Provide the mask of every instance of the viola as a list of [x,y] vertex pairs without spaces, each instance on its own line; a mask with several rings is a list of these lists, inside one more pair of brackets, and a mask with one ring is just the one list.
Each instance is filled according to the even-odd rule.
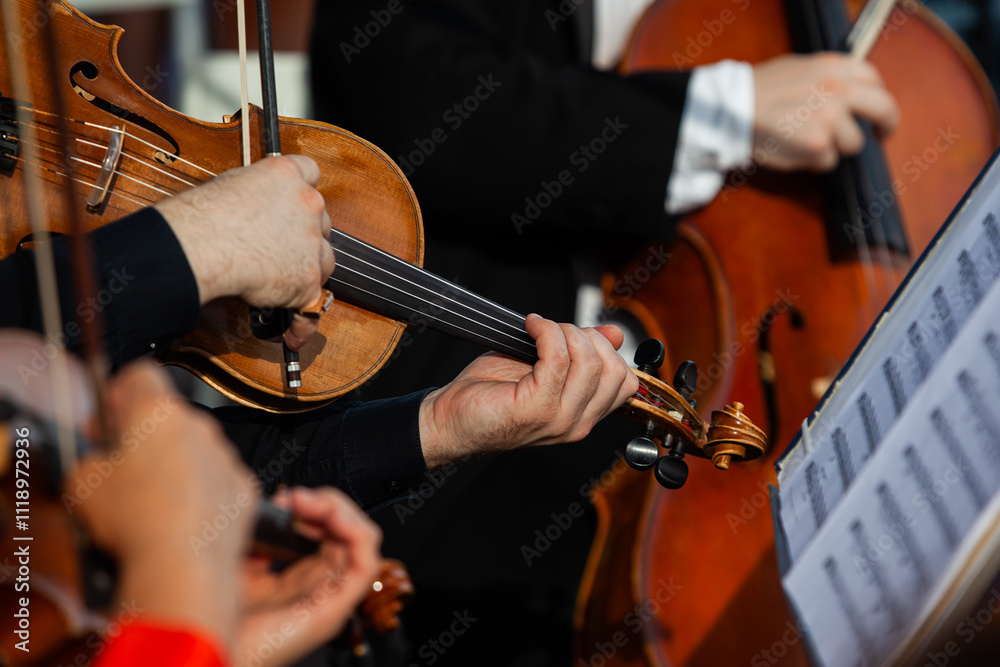
[[[694,396],[707,410],[740,396],[747,413],[764,425],[772,439],[790,440],[862,338],[908,268],[930,240],[998,144],[997,105],[985,76],[961,41],[918,2],[901,2],[878,34],[870,57],[903,110],[900,127],[882,143],[870,132],[864,154],[844,162],[834,175],[780,174],[753,167],[730,174],[717,200],[680,222],[670,261],[631,301],[614,305],[634,311],[650,333],[667,341],[670,357],[695,360],[707,373]],[[621,648],[609,665],[711,665],[767,662],[760,652],[778,644],[783,664],[807,664],[801,641],[782,640],[793,621],[781,592],[767,486],[775,481],[776,450],[726,477],[699,475],[682,494],[665,494],[653,484],[628,476],[596,501],[601,523],[578,599],[576,659],[589,660],[596,644],[613,636],[630,610],[656,597],[664,580],[680,587],[667,604],[660,598],[654,617],[642,627],[642,638]],[[706,1],[660,0],[652,5],[636,29],[624,66],[627,71],[695,66],[730,58],[754,63],[792,51],[840,50],[859,4],[814,0]],[[679,309],[673,296],[680,283],[691,296]],[[719,34],[702,33],[710,23]]]

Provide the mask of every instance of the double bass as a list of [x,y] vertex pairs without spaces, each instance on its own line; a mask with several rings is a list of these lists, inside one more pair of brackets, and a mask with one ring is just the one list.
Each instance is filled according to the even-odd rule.
[[[802,635],[787,607],[779,580],[768,485],[776,481],[773,464],[874,321],[913,259],[919,255],[998,145],[998,109],[991,87],[967,47],[936,17],[913,0],[897,5],[880,31],[870,58],[903,111],[899,128],[882,142],[869,129],[865,151],[829,176],[770,173],[753,165],[730,174],[717,200],[680,222],[668,267],[654,275],[633,303],[615,303],[634,312],[650,333],[666,341],[671,358],[696,360],[706,377],[695,396],[706,410],[739,394],[748,414],[770,433],[774,445],[769,455],[725,477],[695,474],[682,493],[665,492],[652,483],[627,476],[594,501],[599,513],[598,533],[577,599],[574,665],[640,665],[807,664]],[[729,58],[755,63],[784,53],[843,49],[851,15],[856,17],[863,3],[815,0],[660,0],[651,6],[636,29],[623,67],[628,71],[695,66]],[[668,296],[679,283],[698,296],[678,309]]]

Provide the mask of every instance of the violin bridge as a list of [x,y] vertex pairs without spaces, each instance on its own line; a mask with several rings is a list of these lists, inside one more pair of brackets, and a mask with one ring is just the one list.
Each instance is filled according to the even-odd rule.
[[19,154],[20,142],[17,125],[17,104],[15,100],[0,95],[0,170],[9,173],[14,171]]
[[94,213],[98,211],[106,200],[108,195],[110,186],[120,160],[123,141],[123,128],[114,125],[111,129],[105,156],[98,174],[86,201],[88,211]]

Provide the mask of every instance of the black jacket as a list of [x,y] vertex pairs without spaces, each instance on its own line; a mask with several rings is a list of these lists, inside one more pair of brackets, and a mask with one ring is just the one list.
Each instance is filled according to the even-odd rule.
[[[341,487],[367,509],[416,495],[416,489],[426,481],[426,468],[421,451],[417,415],[425,391],[399,398],[369,403],[338,402],[303,415],[279,416],[243,407],[220,408],[214,411],[249,466],[258,474],[266,491],[273,491],[278,484]],[[67,240],[64,236],[53,241],[64,331],[51,342],[76,350],[80,345],[80,331],[85,322],[100,316],[110,362],[115,368],[151,349],[151,344],[179,336],[197,325],[200,310],[197,284],[180,245],[167,223],[154,209],[147,209],[90,233],[89,244],[97,274],[98,294],[79,303],[73,293]],[[43,329],[36,285],[33,251],[19,251],[0,261],[0,328],[15,327],[39,331]]]

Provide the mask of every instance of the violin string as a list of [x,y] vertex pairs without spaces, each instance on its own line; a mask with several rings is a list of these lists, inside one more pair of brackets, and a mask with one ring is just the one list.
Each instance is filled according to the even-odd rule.
[[[330,232],[379,254],[386,261],[396,264],[399,269],[418,272],[424,277],[438,283],[438,287],[460,292],[472,300],[484,302],[509,315],[519,321],[523,321],[523,317],[515,312],[487,300],[453,283],[447,281],[410,263],[334,228]],[[436,292],[431,288],[417,283],[407,278],[400,272],[394,273],[384,266],[377,265],[359,256],[350,254],[342,248],[335,247],[335,253],[350,258],[425,291],[444,298],[457,305],[471,308],[470,304],[464,303],[441,292]],[[488,313],[476,311],[481,315],[520,333],[524,333],[523,328],[514,325]],[[363,274],[355,269],[355,273]],[[373,279],[375,276],[365,276]]]
[[[164,175],[165,176],[176,180],[188,187],[195,187],[197,183],[190,182],[155,165],[150,163],[144,163],[142,159],[127,153],[123,150],[121,154],[123,158],[125,157],[140,162],[144,166]],[[108,147],[87,140],[76,138],[77,142],[107,151]]]
[[[197,183],[192,183],[178,176],[158,167],[152,163],[123,151],[122,156],[137,162],[146,168],[151,169],[168,177],[178,181],[188,187],[194,187]],[[141,177],[131,176],[123,168],[115,169],[114,173],[124,178],[149,188],[169,197],[176,194],[182,190],[168,191],[151,184],[153,182]],[[76,141],[101,149],[108,150],[106,146],[90,141],[75,137]],[[71,156],[71,159],[83,164],[101,169],[101,165],[92,163],[84,159]],[[53,151],[43,143],[42,145],[45,150]],[[109,193],[115,191],[109,189]]]
[[[486,328],[501,336],[517,340],[521,342],[526,342],[507,332],[500,331],[483,320],[478,321],[467,315],[457,312],[432,301],[421,297],[402,288],[366,274],[350,266],[341,266],[332,274],[331,279],[364,292],[384,299],[402,308],[408,308],[403,304],[394,301],[381,294],[377,294],[363,289],[354,284],[345,281],[337,277],[339,271],[342,276],[344,271],[359,275],[402,295],[413,299],[423,305],[432,305],[437,309]],[[486,318],[490,318],[490,316],[478,310],[473,306],[466,304],[458,304],[469,309],[474,314]],[[447,320],[439,319],[438,321],[444,322]]]
[[[68,119],[69,121],[86,126],[111,132],[118,132],[124,137],[134,140],[154,150],[169,155],[173,161],[176,161],[189,166],[204,173],[210,177],[215,177],[217,174],[206,168],[198,164],[188,160],[180,156],[172,155],[169,148],[162,148],[133,134],[122,128],[109,127],[88,121],[84,121],[76,119]],[[29,111],[36,114],[52,117],[57,116],[54,113],[33,108],[34,107],[25,107]]]
[[[159,193],[167,196],[171,196],[177,192],[168,192],[149,183],[140,178],[133,177],[119,170],[114,170],[114,173],[121,176],[126,179],[153,190]],[[74,156],[70,156],[71,159],[81,164],[101,169],[101,165]],[[52,152],[54,150],[48,146],[42,144],[36,147]],[[61,176],[66,176],[63,172],[49,168],[49,171]],[[73,177],[73,180],[77,182],[84,182]],[[118,188],[113,190],[109,189],[109,193],[115,192]]]
[[[123,147],[121,155],[137,162],[146,168],[151,169],[168,177],[178,181],[190,187],[194,187],[197,183],[192,183],[179,176],[159,167],[152,161],[146,159],[145,156],[138,156],[134,155]],[[74,140],[88,145],[107,150],[106,146],[74,136]],[[37,127],[51,133],[55,133],[52,130],[41,125],[32,124],[33,127]],[[52,146],[51,142],[47,144],[41,140],[43,145]]]
[[[66,174],[53,168],[48,166],[29,163],[23,158],[17,157],[16,160],[26,165],[30,164],[34,167],[65,178],[69,178]],[[145,207],[154,202],[142,202],[125,195],[118,191],[113,191],[109,190],[109,196],[116,196],[133,203],[140,207]],[[95,183],[88,183],[87,181],[74,177],[69,179],[74,182],[91,188],[95,187]]]
[[[112,172],[126,179],[127,179],[144,186],[166,196],[173,196],[177,192],[169,192],[134,177],[128,175],[116,169]],[[70,159],[82,164],[93,167],[99,170],[102,168],[102,165],[80,158],[71,155]]]
[[[519,328],[492,315],[441,293],[434,293],[436,297],[442,297],[457,305],[466,307],[475,315],[481,317],[483,321],[477,321],[470,317],[446,308],[441,308],[454,316],[482,326],[500,336],[505,336],[526,344],[528,343],[509,333],[501,331],[486,323],[486,320],[492,320],[519,333],[524,333],[523,328]],[[161,148],[121,128],[109,127],[87,121],[72,120],[85,126],[110,132],[116,132],[127,138],[132,139],[152,149],[166,153],[166,149]],[[360,276],[377,282],[423,304],[434,305],[431,301],[397,286],[392,285],[356,269],[341,266],[341,270],[350,270]],[[422,286],[400,275],[377,266],[340,248],[336,252],[399,279],[427,292],[434,292],[431,288]],[[157,166],[147,159],[137,157],[123,150],[123,155],[166,176],[173,178],[190,187],[195,187],[192,183]],[[165,196],[176,194],[153,185],[143,179],[127,175],[123,170],[115,169],[114,173]],[[176,156],[171,156],[177,161],[214,177],[215,173],[189,160]],[[419,268],[373,246],[367,246],[372,250],[378,253],[387,259],[400,262],[410,269]],[[123,194],[117,188],[108,192],[141,206],[146,205]],[[482,299],[459,285],[448,285],[470,298]],[[97,148],[107,150],[106,146],[75,137],[77,141]],[[76,162],[99,169],[100,165],[81,158],[73,157]],[[522,316],[498,305],[489,303],[499,310],[517,318]],[[54,114],[29,107],[29,111],[41,115],[54,116]],[[92,188],[94,184],[78,178],[70,180]],[[52,131],[36,121],[33,125],[45,131]],[[46,167],[42,167],[48,171],[66,177],[62,172]],[[492,340],[495,344],[510,347],[498,340]],[[457,326],[453,321],[452,325],[473,335],[470,331]],[[441,322],[447,321],[430,315],[432,319]],[[442,280],[428,272],[426,276]],[[338,230],[332,230],[346,237],[351,238]],[[345,284],[343,280],[333,280]],[[392,302],[402,308],[402,304]]]
[[[475,338],[487,340],[496,347],[517,352],[516,347],[498,339],[471,331],[453,322],[437,317],[430,313],[421,313],[431,320],[450,325]],[[338,283],[369,295],[386,301],[402,308],[408,308],[403,304],[399,303],[383,295],[372,292],[338,279],[336,273],[328,279],[328,283]],[[489,326],[466,317],[465,318],[491,331],[514,338],[508,334],[504,334]],[[517,341],[532,349],[538,349],[533,341]]]

